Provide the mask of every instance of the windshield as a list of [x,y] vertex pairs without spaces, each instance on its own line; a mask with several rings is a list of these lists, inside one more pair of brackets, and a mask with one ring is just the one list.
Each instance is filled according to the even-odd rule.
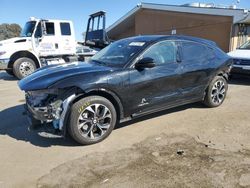
[[33,33],[35,26],[36,22],[34,21],[29,21],[31,22],[27,22],[24,27],[21,33],[21,37],[31,37]]
[[144,48],[145,44],[145,42],[139,42],[133,41],[130,39],[125,39],[113,43],[108,46],[99,52],[90,59],[93,61],[97,61],[95,62],[100,63],[112,66],[123,66],[127,63],[139,52]]
[[250,41],[247,41],[247,42],[243,44],[243,45],[238,48],[240,49],[250,49]]

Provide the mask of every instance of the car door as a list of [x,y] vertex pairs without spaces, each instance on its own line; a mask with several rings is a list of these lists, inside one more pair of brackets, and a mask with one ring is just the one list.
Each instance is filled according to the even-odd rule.
[[130,85],[128,93],[128,106],[132,113],[140,113],[158,108],[167,107],[167,106],[177,102],[180,98],[179,83],[180,85],[179,65],[177,62],[177,50],[176,45],[174,41],[162,41],[152,45],[137,59],[147,58],[151,58],[155,61],[156,66],[152,68],[147,68],[142,70],[138,70],[132,67],[129,74],[130,76]]
[[208,81],[212,70],[213,70],[212,65],[212,63],[217,63],[214,60],[213,50],[209,47],[203,44],[191,41],[182,41],[179,43],[181,47],[181,61],[180,65],[181,71],[181,91],[183,95],[183,100],[187,100],[198,99],[203,97],[204,91],[207,86]]

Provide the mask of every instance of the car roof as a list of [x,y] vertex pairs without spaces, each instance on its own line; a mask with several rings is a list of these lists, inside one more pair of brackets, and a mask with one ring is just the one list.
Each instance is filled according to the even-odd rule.
[[216,46],[217,46],[215,42],[209,40],[196,37],[180,35],[140,35],[138,36],[126,38],[132,41],[141,42],[153,43],[158,41],[165,40],[187,40],[200,43],[211,46],[215,47]]

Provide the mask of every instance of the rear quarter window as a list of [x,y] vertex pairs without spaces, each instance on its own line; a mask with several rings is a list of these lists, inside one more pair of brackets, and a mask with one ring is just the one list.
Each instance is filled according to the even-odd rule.
[[182,50],[182,59],[188,61],[195,60],[210,59],[214,57],[214,50],[211,48],[205,45],[198,43],[194,42],[184,41],[185,42],[181,42]]

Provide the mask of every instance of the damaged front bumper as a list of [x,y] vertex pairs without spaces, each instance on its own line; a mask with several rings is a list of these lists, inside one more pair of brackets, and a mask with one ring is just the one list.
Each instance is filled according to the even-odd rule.
[[40,93],[37,95],[26,93],[26,102],[25,107],[30,125],[38,124],[39,121],[40,125],[45,124],[49,124],[49,123],[53,125],[54,129],[62,131],[64,127],[71,102],[75,98],[75,94],[72,94],[65,97],[55,97],[51,102],[45,101],[51,99],[49,95],[45,93],[44,94]]

